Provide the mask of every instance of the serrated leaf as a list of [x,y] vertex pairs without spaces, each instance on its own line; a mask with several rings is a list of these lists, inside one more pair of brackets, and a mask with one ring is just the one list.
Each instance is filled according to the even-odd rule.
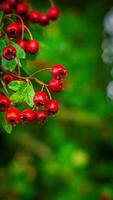
[[16,92],[10,96],[10,99],[16,103],[22,103],[23,101],[27,103],[30,107],[33,107],[33,103],[34,89],[30,83],[28,82],[18,81],[14,81],[9,84],[9,88],[13,90],[14,91]]
[[1,121],[2,126],[5,131],[10,134],[12,131],[12,126],[6,121],[4,113],[0,113]]
[[6,42],[2,39],[0,39],[0,57],[2,54],[2,52],[5,47],[6,47]]
[[3,18],[4,13],[1,11],[0,12],[0,25],[1,23],[1,22]]
[[3,56],[2,58],[2,67],[7,70],[9,71],[13,71],[16,67],[16,59],[10,60],[6,60]]
[[15,46],[16,52],[16,57],[20,59],[25,59],[26,55],[25,52],[19,45],[12,41],[11,40],[9,44],[13,46],[14,48]]

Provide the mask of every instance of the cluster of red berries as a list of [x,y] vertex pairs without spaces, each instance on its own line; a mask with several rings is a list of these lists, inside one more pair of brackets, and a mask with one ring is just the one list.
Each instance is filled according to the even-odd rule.
[[45,26],[49,24],[50,20],[54,20],[58,19],[60,12],[59,14],[59,9],[55,6],[54,5],[50,7],[46,13],[40,13],[39,11],[35,10],[30,10],[28,4],[24,2],[18,2],[15,0],[7,0],[3,1],[0,5],[0,10],[1,10],[5,13],[10,13],[14,11],[15,10],[17,14],[21,16],[22,17],[26,17],[30,22],[34,23],[38,23],[43,26]]
[[[38,122],[42,122],[46,121],[48,116],[52,116],[58,112],[59,106],[59,105],[57,101],[58,100],[48,99],[48,95],[43,91],[37,91],[34,96],[33,99],[34,104],[34,108],[36,108],[36,112],[32,109],[25,109],[24,111],[20,112],[17,108],[13,107],[9,107],[15,104],[14,103],[10,101],[11,100],[2,93],[0,95],[0,110],[1,112],[5,112],[5,115],[6,119],[10,125],[15,126],[20,122],[21,122],[24,124],[26,124],[34,120],[37,120]],[[49,88],[51,91],[56,93],[61,91],[62,89],[63,83],[63,79],[64,79],[66,75],[66,70],[64,66],[60,65],[56,65],[51,68],[50,73],[51,73],[53,77],[49,83]],[[15,80],[16,78],[9,73],[7,73],[2,78],[6,86],[11,82]]]
[[[48,10],[46,14],[42,14],[39,12],[35,10],[33,10],[29,12],[29,7],[27,3],[23,2],[18,2],[17,4],[16,0],[4,0],[0,5],[0,10],[4,11],[4,13],[11,13],[15,10],[18,16],[22,17],[26,17],[30,22],[34,23],[38,23],[43,26],[45,26],[50,23],[49,22],[50,20],[54,20],[58,19],[59,15],[59,11],[57,7],[55,6],[51,6]],[[14,22],[10,22],[5,31],[7,34],[9,38],[14,39],[12,38],[17,38],[22,32],[23,30],[25,33],[26,29],[26,26],[18,21]],[[28,41],[25,41],[23,38],[18,40],[16,42],[21,48],[25,50],[26,53],[33,54],[37,53],[39,50],[39,42],[34,39],[33,38]],[[3,57],[8,60],[11,60],[15,58],[16,56],[16,50],[15,48],[11,46],[7,46],[3,51]]]
[[[32,98],[33,105],[30,110],[30,108],[20,111],[16,107],[16,102],[7,97],[4,93],[0,92],[0,112],[4,112],[6,121],[12,126],[16,126],[20,121],[22,124],[26,124],[36,119],[39,122],[44,122],[47,120],[48,116],[52,116],[58,112],[59,108],[59,104],[56,100],[51,98],[51,92],[56,93],[61,92],[63,88],[64,84],[64,79],[66,76],[66,68],[62,65],[58,64],[50,68],[42,69],[42,71],[49,70],[52,76],[52,78],[48,84],[47,84],[32,76],[38,73],[40,70],[34,73],[30,76],[24,77],[21,76],[21,69],[19,69],[18,73],[14,70],[15,71],[6,70],[1,72],[2,76],[0,79],[4,89],[5,88],[8,89],[10,83],[15,81],[19,82],[23,81],[25,82],[33,80],[41,85],[41,90],[37,91]],[[19,45],[23,52],[30,54],[36,54],[39,50],[39,42],[33,38],[31,32],[25,24],[29,21],[33,23],[38,23],[43,26],[49,25],[50,20],[56,20],[59,16],[59,12],[58,8],[54,5],[53,0],[50,0],[52,3],[46,14],[43,14],[35,10],[31,10],[27,2],[19,2],[16,0],[4,0],[0,5],[0,10],[4,12],[3,23],[12,16],[16,16],[16,21],[10,20],[11,22],[6,26],[3,32],[3,36],[7,45],[3,48],[1,58],[5,59],[9,62],[17,57],[17,49],[15,45]],[[27,30],[30,36],[30,40],[27,41],[23,39]],[[14,46],[10,45],[9,41],[14,40],[13,44],[15,44]],[[2,33],[1,35],[0,37],[2,37]],[[5,30],[5,37],[4,35]],[[43,90],[46,89],[46,91]],[[3,27],[4,29],[4,24]]]

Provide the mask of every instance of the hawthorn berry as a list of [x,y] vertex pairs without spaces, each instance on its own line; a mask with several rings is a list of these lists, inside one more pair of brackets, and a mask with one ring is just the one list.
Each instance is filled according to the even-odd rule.
[[57,20],[60,14],[59,9],[58,8],[54,6],[54,7],[49,8],[47,13],[50,19],[53,20]]
[[63,65],[57,64],[59,65],[54,65],[51,69],[51,74],[55,77],[53,78],[60,79],[65,78],[67,72],[66,71],[65,67]]
[[11,60],[15,58],[16,56],[16,49],[12,46],[8,45],[10,46],[6,46],[3,50],[2,55],[6,60]]
[[21,39],[16,42],[21,48],[25,50],[26,48],[26,44],[27,42],[25,40]]
[[54,78],[50,80],[49,84],[49,88],[52,92],[57,93],[62,91],[64,84],[62,80],[60,79],[56,79]]
[[33,10],[29,13],[28,17],[30,22],[35,23],[39,22],[40,18],[40,13],[38,11],[34,10]]
[[24,3],[18,3],[16,7],[16,13],[21,16],[23,16],[27,14],[28,10],[28,4],[23,2]]
[[19,23],[13,22],[12,22],[7,26],[6,31],[7,35],[12,38],[18,37],[21,32],[21,29]]
[[59,108],[59,105],[57,101],[55,100],[49,100],[48,102],[47,100],[46,106],[46,110],[48,114],[49,115],[53,115],[57,113]]
[[5,117],[7,121],[10,125],[15,126],[19,123],[20,119],[20,114],[19,110],[13,107],[11,107],[11,109],[10,107],[6,113]]
[[45,105],[48,99],[48,97],[46,93],[42,91],[39,91],[35,93],[33,100],[36,107],[43,106]]
[[49,18],[47,14],[40,14],[39,20],[39,24],[43,26],[47,26],[49,23]]
[[20,119],[22,123],[22,124],[26,124],[34,120],[35,118],[35,112],[34,111],[30,109],[25,109],[27,110],[22,111],[20,115]]
[[36,115],[36,119],[37,121],[42,123],[46,121],[47,117],[47,112],[44,110],[38,110],[35,115]]
[[3,96],[0,96],[0,111],[3,112],[7,111],[7,109],[8,109],[10,105],[10,102],[9,97],[8,99],[5,95],[1,95]]
[[0,10],[1,10],[5,13],[7,14],[12,12],[12,11],[9,1],[3,1],[0,5]]
[[2,78],[4,83],[7,85],[12,81],[16,80],[15,79],[15,77],[8,73],[7,73],[2,77],[4,78]]
[[39,42],[35,40],[29,40],[26,44],[26,49],[25,49],[27,53],[32,54],[34,54],[38,52],[39,48]]
[[6,0],[10,5],[11,6],[13,7],[16,6],[16,0]]

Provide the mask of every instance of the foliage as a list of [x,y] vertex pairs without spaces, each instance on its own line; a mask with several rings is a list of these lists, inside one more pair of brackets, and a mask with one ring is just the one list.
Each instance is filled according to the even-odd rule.
[[[25,69],[28,74],[32,73],[43,66],[49,67],[58,61],[68,67],[68,75],[66,82],[65,91],[59,97],[62,106],[57,118],[48,119],[48,123],[41,125],[33,124],[24,127],[20,125],[15,129],[11,135],[5,133],[1,129],[0,144],[1,148],[0,155],[0,199],[5,200],[82,200],[93,200],[98,199],[102,200],[102,196],[107,196],[107,200],[113,199],[113,172],[112,174],[113,162],[112,158],[113,150],[113,128],[112,117],[113,103],[107,98],[106,91],[106,87],[110,79],[110,69],[103,65],[101,58],[101,44],[103,37],[103,30],[102,26],[104,16],[112,4],[111,1],[86,1],[78,0],[76,1],[63,1],[58,3],[62,13],[59,22],[50,25],[47,29],[41,28],[37,25],[35,29],[29,24],[32,29],[32,34],[38,38],[41,43],[41,50],[38,55],[38,59],[34,56],[29,57],[29,61],[25,64]],[[42,6],[39,1],[33,1],[34,8],[39,7],[43,10],[45,9],[44,4]],[[10,88],[16,91],[15,95],[18,95],[18,89],[19,85],[14,86],[10,84]],[[21,86],[26,88],[25,83]],[[44,73],[44,78],[48,79]]]

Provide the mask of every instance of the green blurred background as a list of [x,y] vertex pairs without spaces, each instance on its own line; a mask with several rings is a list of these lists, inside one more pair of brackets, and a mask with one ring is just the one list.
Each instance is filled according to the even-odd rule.
[[[50,67],[54,64],[62,64],[66,66],[68,71],[68,75],[65,81],[65,87],[63,92],[57,95],[53,95],[60,103],[60,111],[55,117],[49,118],[48,122],[42,125],[35,123],[28,125],[16,127],[10,135],[2,131],[0,135],[0,200],[113,200],[113,108],[113,102],[107,96],[106,88],[112,79],[110,71],[112,68],[112,64],[104,64],[102,60],[102,45],[104,38],[109,37],[103,30],[103,23],[106,13],[110,10],[113,5],[113,1],[107,0],[64,0],[60,1],[56,1],[56,5],[58,5],[61,11],[61,16],[58,22],[52,23],[44,29],[37,25],[29,25],[35,38],[39,40],[41,44],[41,50],[37,58],[30,57],[25,69],[30,72],[35,71],[42,67]],[[48,8],[49,2],[44,0],[40,1],[31,1],[33,8],[38,9],[43,12]],[[44,72],[39,77],[47,81],[51,78]]]

